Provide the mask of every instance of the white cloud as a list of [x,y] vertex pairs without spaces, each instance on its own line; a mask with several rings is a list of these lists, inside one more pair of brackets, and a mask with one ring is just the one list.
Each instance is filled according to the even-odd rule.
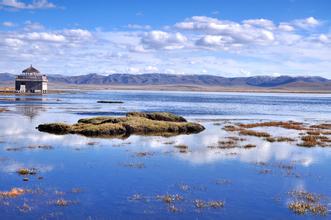
[[24,44],[23,41],[22,41],[18,39],[10,38],[6,38],[5,41],[6,46],[7,46],[11,47],[16,48],[20,47]]
[[295,30],[293,26],[287,23],[280,23],[278,27],[279,29],[279,30],[287,32],[290,32]]
[[131,45],[129,46],[128,47],[129,51],[132,52],[142,53],[149,52],[141,45],[134,45],[136,46]]
[[15,25],[15,23],[7,21],[3,22],[2,21],[2,26],[9,27],[14,27]]
[[153,66],[147,66],[144,70],[144,72],[153,73],[155,73],[159,71],[159,69],[157,67]]
[[298,19],[293,21],[293,25],[294,25],[300,28],[305,29],[313,28],[320,25],[321,23],[320,21],[313,17],[307,17],[309,18],[302,19]]
[[189,30],[202,33],[208,35],[215,35],[219,37],[215,37],[207,36],[200,38],[197,43],[201,43],[211,41],[216,42],[217,45],[222,44],[236,44],[234,45],[251,43],[262,44],[271,43],[274,39],[274,33],[269,30],[274,28],[274,24],[270,20],[262,19],[257,19],[245,20],[242,24],[235,22],[202,16],[195,16],[184,20],[186,21],[175,24],[175,28],[182,30]]
[[323,34],[320,34],[318,38],[319,41],[323,43],[327,43],[331,40],[330,39],[327,35]]
[[143,25],[133,24],[129,24],[128,23],[127,28],[132,29],[134,29],[147,30],[151,29],[151,26],[149,25]]
[[140,11],[138,13],[137,11],[135,15],[141,17],[139,16],[144,16],[144,13]]
[[246,24],[254,26],[261,27],[268,29],[273,29],[275,28],[274,24],[271,20],[265,19],[251,19],[247,20],[244,20],[243,23]]
[[27,39],[33,41],[41,41],[58,42],[65,42],[66,39],[64,35],[52,33],[42,32],[31,32],[33,33],[28,33],[24,35],[21,36],[22,38]]
[[0,2],[0,6],[4,7],[4,8],[20,10],[18,9],[32,9],[30,10],[37,9],[46,9],[53,8],[57,7],[52,3],[47,0],[34,0],[30,3],[26,3],[18,0],[3,0],[1,1]]
[[63,34],[68,37],[70,37],[74,39],[84,40],[89,39],[93,36],[92,35],[90,31],[81,29],[71,29],[67,30],[64,30]]
[[206,35],[199,39],[196,43],[196,45],[200,46],[211,47],[220,47],[224,49],[227,49],[227,45],[228,43],[233,41],[234,40],[230,37],[228,37],[213,35]]
[[[132,26],[124,29],[109,31],[98,29],[94,31],[81,28],[53,30],[31,21],[27,22],[23,28],[19,26],[9,30],[0,30],[0,52],[2,56],[0,60],[0,66],[5,72],[7,68],[20,70],[23,66],[33,63],[39,63],[47,73],[80,74],[93,72],[102,73],[136,73],[151,72],[185,74],[199,74],[204,73],[228,76],[261,75],[271,75],[275,73],[291,75],[300,75],[311,74],[329,77],[329,69],[331,69],[331,36],[329,32],[322,32],[330,29],[327,22],[317,22],[322,28],[303,28],[298,26],[298,21],[305,22],[312,27],[317,24],[313,19],[300,19],[278,23],[265,19],[250,19],[239,22],[201,16],[195,16],[173,24],[168,24],[168,29],[144,31],[144,27]],[[61,65],[62,69],[54,68]]]
[[44,29],[44,26],[41,24],[37,22],[27,21],[26,20],[24,30],[29,31],[39,31]]
[[145,33],[141,39],[141,43],[143,44],[145,48],[150,49],[169,49],[167,50],[183,48],[184,44],[187,40],[187,38],[179,32],[175,33],[170,33],[162,31],[153,31]]

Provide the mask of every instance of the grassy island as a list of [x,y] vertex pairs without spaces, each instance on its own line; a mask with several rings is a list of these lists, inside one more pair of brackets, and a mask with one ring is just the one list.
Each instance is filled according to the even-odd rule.
[[185,118],[170,113],[162,112],[147,113],[131,112],[124,117],[97,117],[84,119],[80,119],[76,124],[70,125],[62,123],[56,123],[42,124],[37,127],[39,131],[57,134],[79,134],[87,136],[128,136],[132,134],[162,136],[172,136],[182,134],[186,134],[199,133],[205,129],[203,126],[197,123],[187,122]]

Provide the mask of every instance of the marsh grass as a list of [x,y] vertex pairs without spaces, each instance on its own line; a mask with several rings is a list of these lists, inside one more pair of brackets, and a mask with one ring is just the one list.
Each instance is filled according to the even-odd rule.
[[0,108],[0,113],[4,112],[8,112],[9,110],[5,108]]
[[255,148],[257,146],[254,144],[247,144],[243,146],[245,149]]
[[137,157],[145,157],[152,156],[156,153],[150,152],[138,152],[134,154],[136,158]]
[[168,194],[164,195],[158,195],[155,197],[159,200],[163,201],[163,202],[168,204],[172,203],[176,201],[180,201],[184,200],[184,197],[182,195],[176,194],[170,195],[172,194]]
[[209,201],[207,202],[203,200],[202,200],[197,199],[193,201],[195,207],[199,209],[208,208],[223,208],[224,206],[224,201]]
[[288,193],[291,197],[294,200],[288,203],[288,208],[295,213],[300,215],[304,215],[308,213],[311,213],[315,215],[319,215],[323,216],[327,215],[328,211],[327,207],[326,205],[321,203],[322,197],[322,196],[317,194],[304,191],[292,191]]
[[232,132],[240,130],[241,129],[233,125],[227,125],[223,127],[223,130],[230,132]]
[[325,123],[323,123],[321,124],[309,126],[312,128],[317,129],[331,129],[331,124]]
[[266,141],[271,142],[291,142],[296,141],[295,139],[287,137],[269,137],[265,138]]
[[323,147],[330,146],[331,140],[330,138],[326,136],[316,135],[306,135],[301,137],[302,142],[298,144],[298,146],[309,147],[321,146]]
[[187,145],[183,144],[181,144],[173,146],[178,149],[179,149],[179,152],[182,153],[188,153],[189,151],[189,147]]
[[53,146],[49,145],[30,145],[26,147],[8,147],[7,146],[6,151],[17,151],[32,150],[40,149],[45,150],[50,150],[54,149]]
[[13,188],[9,191],[1,191],[0,193],[0,197],[13,198],[23,195],[29,192],[30,191],[25,189],[19,188]]
[[243,129],[238,133],[241,135],[251,136],[260,137],[271,137],[271,135],[270,134],[266,132],[255,131],[253,130]]
[[20,175],[26,176],[27,175],[36,175],[37,173],[37,169],[35,168],[30,168],[32,169],[26,168],[21,168],[17,170],[17,173]]
[[127,163],[122,165],[125,167],[130,168],[141,169],[145,168],[145,164],[143,163]]
[[57,134],[81,134],[87,136],[128,136],[131,134],[161,136],[171,136],[181,134],[199,133],[205,129],[203,126],[197,123],[186,122],[186,120],[179,116],[168,113],[137,113],[128,113],[126,117],[99,117],[84,119],[80,119],[77,124],[70,125],[59,123],[41,124],[36,128],[40,131]]
[[265,127],[281,127],[286,129],[303,130],[306,128],[303,125],[303,123],[291,121],[286,122],[278,121],[271,121],[269,122],[254,123],[248,124],[239,124],[239,127],[244,128],[248,128]]
[[[271,121],[267,122],[251,123],[246,124],[224,125],[223,130],[230,132],[238,132],[239,135],[249,136],[253,136],[262,138],[266,141],[273,143],[274,142],[297,142],[296,145],[304,147],[313,147],[317,146],[326,147],[331,146],[331,138],[327,136],[331,135],[331,131],[327,129],[331,129],[331,124],[326,123],[311,125],[305,124],[300,122],[288,121]],[[280,127],[286,129],[291,129],[300,131],[298,138],[286,137],[287,136],[275,137],[271,136],[268,132],[251,130],[252,128],[256,128],[258,127]],[[298,139],[302,141],[298,143]],[[229,143],[228,146],[232,146]]]

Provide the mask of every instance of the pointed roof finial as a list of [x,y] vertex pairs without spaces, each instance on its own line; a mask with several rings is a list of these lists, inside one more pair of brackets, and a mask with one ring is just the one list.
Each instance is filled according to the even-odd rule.
[[33,65],[31,63],[30,67],[22,71],[22,73],[31,74],[36,74],[40,73],[39,70],[38,70],[31,66]]

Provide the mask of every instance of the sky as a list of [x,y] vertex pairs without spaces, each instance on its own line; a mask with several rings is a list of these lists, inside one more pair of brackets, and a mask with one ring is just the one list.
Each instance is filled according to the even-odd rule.
[[228,77],[264,75],[269,76],[289,75],[294,76],[321,76],[331,79],[331,0],[175,0],[34,0],[0,0],[0,72],[18,73],[31,64],[42,72],[48,74],[77,75],[92,73],[104,74],[121,73],[139,74],[144,73],[191,74],[207,74]]

